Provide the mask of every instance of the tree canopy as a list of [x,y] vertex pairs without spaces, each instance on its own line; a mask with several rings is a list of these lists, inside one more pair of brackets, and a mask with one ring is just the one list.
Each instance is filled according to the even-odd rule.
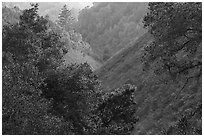
[[149,64],[153,62],[157,64],[153,67],[156,73],[169,72],[173,76],[190,73],[193,70],[197,71],[195,75],[200,77],[201,73],[202,59],[201,60],[202,52],[201,54],[202,44],[202,3],[196,3],[164,3],[158,2],[160,3],[149,3],[149,11],[144,18],[144,26],[149,29],[149,32],[155,37],[152,43],[145,47],[144,59],[144,63]]
[[[104,96],[104,92],[100,88],[100,83],[87,63],[75,65],[75,64],[64,66],[62,62],[62,58],[64,54],[63,50],[64,44],[61,39],[61,35],[56,32],[58,28],[44,17],[40,17],[38,13],[38,4],[31,4],[31,8],[23,11],[18,23],[12,24],[5,24],[3,27],[3,65],[2,70],[3,68],[2,115],[3,134],[20,134],[37,135],[41,134],[45,135],[50,134],[81,134],[102,134],[100,130],[103,120],[98,121],[97,119],[104,119],[105,117],[109,117],[106,112],[103,114],[105,108],[100,108],[101,114],[97,109],[102,102],[109,108],[110,105],[113,112],[115,108],[122,107],[117,111],[121,113],[121,115],[130,114],[130,118],[132,118],[134,114],[133,108],[134,102],[132,99],[132,94],[134,90],[127,94],[124,98],[116,92],[111,98]],[[130,134],[129,131],[133,130],[131,120],[121,124],[120,118],[123,122],[124,118],[118,117],[113,127],[105,127],[107,131],[111,128],[114,132],[107,132],[107,134],[118,134],[117,129],[119,128],[126,128],[120,132],[120,134]],[[106,97],[111,102],[115,102],[117,97],[126,102],[127,108],[122,105],[122,102],[112,103],[106,103]],[[114,117],[116,113],[111,116]]]
[[[142,59],[145,70],[149,70],[151,68],[156,74],[163,75],[167,76],[167,80],[173,80],[176,85],[183,85],[178,88],[171,90],[170,89],[171,93],[175,92],[176,98],[172,104],[178,100],[179,96],[183,96],[186,94],[193,97],[195,93],[201,95],[202,93],[200,85],[202,73],[202,2],[173,2],[157,2],[155,3],[149,3],[149,11],[143,20],[145,29],[147,28],[154,38],[148,45],[144,47],[144,51]],[[197,97],[194,105],[190,106],[189,105],[189,109],[185,110],[186,112],[182,114],[176,122],[168,128],[161,134],[202,134],[201,125],[200,121],[202,121],[201,112],[202,114],[201,103],[201,98]],[[191,88],[195,82],[197,88],[195,90],[191,89]],[[185,104],[190,100],[186,99]],[[191,91],[191,93],[187,92]]]

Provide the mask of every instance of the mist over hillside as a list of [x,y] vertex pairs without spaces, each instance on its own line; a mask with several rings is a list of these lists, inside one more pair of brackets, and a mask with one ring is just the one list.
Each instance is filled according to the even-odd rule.
[[[43,16],[48,15],[49,15],[49,16],[52,21],[56,21],[61,8],[62,8],[64,4],[67,4],[68,8],[72,10],[72,16],[76,18],[78,18],[79,11],[88,6],[92,6],[92,3],[90,2],[39,2],[39,14]],[[16,6],[23,10],[28,8],[30,7],[30,3],[28,2],[4,2],[3,5],[7,5],[9,7],[14,8],[12,7]]]
[[104,62],[121,49],[125,47],[128,43],[133,42],[145,33],[147,31],[143,27],[142,20],[144,16],[147,12],[147,3],[135,3],[105,2],[99,3],[94,3],[92,7],[83,9],[79,15],[79,22],[78,20],[79,27],[78,31],[82,34],[83,39],[89,43],[93,49],[95,54],[94,56],[98,58]]

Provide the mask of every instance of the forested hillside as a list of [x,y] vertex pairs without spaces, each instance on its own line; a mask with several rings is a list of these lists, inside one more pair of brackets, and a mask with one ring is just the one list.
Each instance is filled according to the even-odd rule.
[[[57,21],[53,21],[50,17],[51,16],[45,16],[45,17],[48,21],[47,25],[49,25],[50,29],[52,29],[61,34],[62,38],[61,40],[64,42],[64,46],[69,52],[64,56],[65,62],[65,64],[69,64],[76,63],[78,64],[88,62],[88,64],[92,66],[93,69],[100,68],[101,64],[90,56],[86,54],[92,52],[92,50],[89,44],[88,43],[83,41],[82,38],[81,34],[73,30],[73,23],[75,20],[74,16],[72,10],[69,10],[67,6],[66,7],[65,12],[69,12],[70,13],[69,17],[70,17],[74,20],[69,20],[69,25],[67,21],[63,23],[70,26],[66,27],[61,24],[57,23],[61,20],[64,20],[64,16],[67,16],[65,15],[61,15],[62,17],[58,19],[59,18],[54,19]],[[15,24],[19,22],[22,11],[19,7],[15,6],[15,4],[19,5],[16,3],[9,4],[7,3],[3,5],[2,10],[2,15],[3,13],[2,20],[2,24],[4,25],[11,24]],[[61,5],[61,10],[55,12],[57,13],[54,14],[61,14],[61,13],[63,9],[63,3],[58,3],[58,6]],[[49,8],[43,4],[41,4],[41,12],[43,12],[43,9]],[[29,3],[25,3],[23,4],[19,4],[24,7],[28,7]],[[54,3],[50,3],[47,5],[51,5]],[[8,8],[10,7],[8,6],[12,7],[14,8]]]
[[109,2],[105,3],[94,3],[92,7],[83,9],[80,13],[78,19],[78,23],[79,27],[78,31],[82,34],[83,39],[90,44],[95,53],[93,56],[98,58],[103,61],[105,61],[108,59],[118,51],[123,48],[131,42],[136,42],[134,41],[144,34],[145,30],[142,24],[142,20],[147,11],[147,3],[122,3],[116,2],[113,3]]
[[150,12],[144,17],[144,24],[150,31],[138,39],[135,44],[133,44],[112,57],[99,69],[95,71],[101,81],[102,81],[103,90],[108,91],[127,83],[136,85],[138,88],[135,93],[135,99],[137,106],[136,115],[141,118],[136,124],[133,134],[201,134],[202,94],[202,55],[201,50],[202,46],[201,11],[201,3],[150,3],[149,6]]
[[[75,37],[80,35],[76,33],[72,33],[62,24],[58,25],[49,20],[47,16],[43,17],[38,14],[38,4],[32,4],[29,9],[22,10],[17,22],[9,23],[4,24],[2,30],[2,86],[2,133],[5,135],[70,135],[75,134],[79,135],[118,134],[130,134],[134,128],[134,124],[139,120],[135,116],[135,105],[133,93],[137,89],[131,85],[125,85],[124,87],[116,89],[109,93],[102,91],[97,76],[93,74],[93,68],[85,62],[71,62],[65,63],[64,57],[72,50],[76,52],[86,50],[88,50],[89,46],[84,46],[83,41],[79,41],[80,37]],[[66,16],[61,16],[65,24],[67,23]],[[10,21],[11,18],[4,18],[7,19]],[[8,9],[12,13],[12,9]]]
[[[34,3],[24,9],[17,7],[10,7],[3,4],[2,11],[2,129],[2,135],[132,135],[202,135],[202,3],[190,2],[168,2],[126,3],[93,3],[93,7],[87,7],[80,12],[78,21],[74,19],[68,5],[63,4],[57,14],[58,18],[55,22],[48,16],[41,16],[39,12],[39,3]],[[51,12],[57,10],[50,7]]]

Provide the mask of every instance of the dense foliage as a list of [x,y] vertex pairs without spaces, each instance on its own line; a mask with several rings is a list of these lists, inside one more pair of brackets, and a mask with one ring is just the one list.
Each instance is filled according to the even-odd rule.
[[58,34],[52,31],[49,31],[47,27],[47,22],[44,18],[39,16],[37,12],[38,8],[38,4],[33,4],[31,8],[23,11],[22,15],[18,18],[21,19],[15,24],[8,24],[3,27],[2,41],[3,59],[3,88],[2,92],[3,103],[2,107],[3,109],[2,113],[3,127],[3,134],[56,134],[61,130],[57,129],[64,126],[62,120],[62,125],[59,125],[61,119],[50,115],[46,112],[52,103],[40,96],[42,92],[40,88],[41,85],[45,84],[43,80],[48,71],[54,71],[57,67],[59,62],[62,55],[60,51],[62,44],[59,40],[60,38]]
[[146,50],[144,57],[145,63],[156,62],[156,65],[154,65],[155,70],[157,73],[161,73],[167,71],[173,76],[182,74],[197,73],[193,75],[199,77],[201,76],[202,56],[202,44],[201,46],[202,40],[202,3],[150,3],[149,8],[150,12],[145,16],[144,21],[144,26],[148,28],[150,32],[154,37],[154,41],[144,49]]
[[105,61],[110,58],[110,57],[121,49],[128,46],[128,43],[133,42],[142,35],[145,31],[142,26],[141,21],[147,10],[147,3],[124,3],[116,2],[118,3],[104,2],[99,3],[94,3],[93,7],[83,9],[80,13],[78,19],[79,28],[78,30],[82,35],[83,39],[90,44],[95,54],[93,54],[101,60]]
[[[190,81],[195,81],[200,84],[202,73],[202,3],[193,3],[149,3],[149,11],[144,19],[144,26],[149,29],[150,33],[153,35],[154,39],[149,45],[145,47],[145,52],[143,58],[144,63],[146,66],[151,66],[151,70],[152,68],[156,74],[168,74],[170,77],[170,79],[184,81],[182,86],[180,90],[185,90],[186,93],[189,90],[186,87]],[[201,106],[201,101],[200,98],[194,107],[199,107],[196,109],[191,110],[187,114],[183,114],[183,115],[174,126],[175,128],[170,127],[166,133],[169,134],[202,134],[202,132],[199,121],[201,121],[201,115],[202,111]],[[188,96],[192,96],[196,93],[192,93]],[[196,122],[195,126],[193,121],[197,121]],[[195,114],[198,117],[194,117]],[[194,113],[198,112],[198,114]]]
[[62,48],[63,50],[63,44],[60,40],[60,35],[51,30],[48,29],[47,23],[48,21],[42,17],[39,16],[37,12],[38,8],[37,4],[30,9],[24,10],[22,15],[20,16],[20,20],[18,23],[11,25],[7,25],[3,26],[2,40],[3,60],[3,64],[7,59],[7,55],[11,55],[14,61],[18,62],[19,63],[30,62],[37,67],[41,71],[52,69],[54,69],[58,66],[63,55]]
[[89,123],[90,115],[91,111],[96,107],[100,93],[97,88],[99,84],[95,75],[92,74],[92,71],[89,65],[85,63],[86,64],[78,65],[73,65],[67,68],[63,68],[62,70],[59,70],[59,72],[53,73],[46,78],[45,81],[47,85],[42,87],[43,94],[42,95],[53,102],[53,108],[48,111],[55,115],[61,117],[63,117],[65,121],[68,121],[72,126],[73,133],[78,134],[88,134],[90,131],[91,127],[89,127]]
[[100,89],[96,76],[91,73],[91,68],[86,64],[81,65],[83,66],[74,65],[58,73],[51,75],[46,80],[47,86],[43,88],[43,96],[53,102],[52,109],[48,110],[51,113],[56,116],[61,117],[66,121],[70,123],[71,128],[70,129],[73,133],[82,135],[85,134],[124,134],[131,134],[132,130],[134,129],[134,125],[137,121],[135,114],[135,110],[134,93],[136,90],[136,88],[130,85],[125,86],[121,88],[117,89],[110,93],[104,94]]
[[[2,38],[3,44],[3,70],[2,109],[2,121],[3,134],[10,134],[14,135],[19,134],[35,135],[60,134],[102,134],[100,130],[105,118],[111,116],[106,113],[108,107],[113,112],[117,110],[123,117],[118,116],[116,121],[114,119],[114,126],[102,126],[107,130],[106,134],[129,134],[132,129],[133,131],[134,115],[134,103],[132,93],[136,90],[129,88],[121,89],[123,92],[116,93],[110,97],[106,97],[100,88],[100,84],[90,67],[87,63],[78,65],[75,64],[66,66],[62,64],[64,53],[64,43],[66,43],[58,32],[62,31],[51,22],[45,18],[38,15],[38,4],[32,4],[30,9],[23,10],[18,22],[13,24],[7,24],[3,26],[3,34]],[[105,104],[105,108],[100,108],[101,104]],[[123,129],[118,133],[117,131],[118,127]],[[128,114],[127,121],[123,116]],[[113,113],[112,117],[114,117],[118,114]],[[117,102],[117,99],[124,101]],[[123,106],[122,102],[127,102]],[[115,132],[109,132],[109,130],[113,130]]]
[[202,121],[202,105],[200,104],[196,106],[195,107],[195,108],[191,110],[190,110],[181,116],[180,117],[178,121],[173,125],[161,132],[164,134],[171,135],[175,134],[182,135],[190,135],[188,134],[197,135],[201,135],[202,133],[202,129],[201,125]]
[[105,98],[102,103],[100,103],[98,109],[97,107],[97,112],[99,117],[101,121],[101,123],[98,133],[106,135],[106,134],[115,135],[126,135],[131,134],[134,128],[134,124],[138,121],[138,117],[137,119],[135,114],[136,108],[136,104],[134,100],[134,92],[136,91],[136,87],[135,87],[131,85],[125,85],[121,88],[119,88],[111,92],[106,94],[104,97]]

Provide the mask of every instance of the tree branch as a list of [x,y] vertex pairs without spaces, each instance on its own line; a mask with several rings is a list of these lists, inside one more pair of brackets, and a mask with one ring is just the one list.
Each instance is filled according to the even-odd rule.
[[192,69],[196,67],[202,66],[202,62],[199,61],[197,64],[193,65],[192,66],[193,62],[192,62],[187,65],[190,65],[184,68],[179,70],[179,71],[173,73],[178,73],[176,74],[181,73],[187,70]]
[[188,31],[196,31],[200,33],[202,33],[202,29],[193,29],[189,28],[185,30]]

